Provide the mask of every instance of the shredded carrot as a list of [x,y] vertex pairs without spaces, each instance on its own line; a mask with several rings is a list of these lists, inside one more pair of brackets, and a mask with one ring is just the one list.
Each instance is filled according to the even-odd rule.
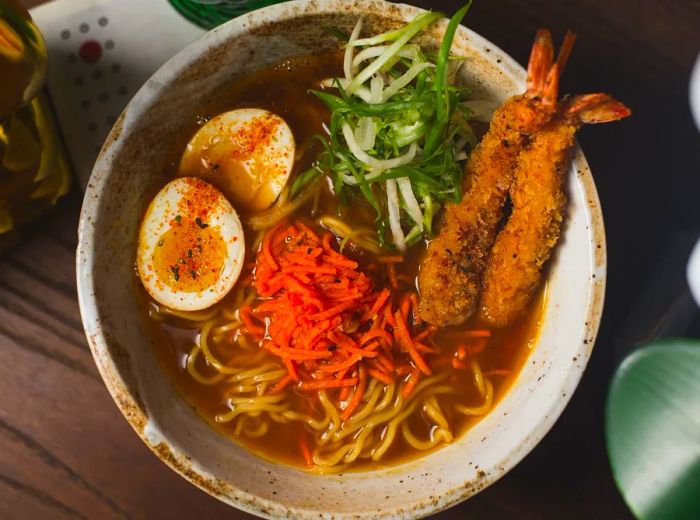
[[373,368],[368,368],[368,374],[377,379],[388,385],[393,383],[392,377],[387,373],[383,371]]
[[418,296],[416,292],[411,292],[409,297],[412,305],[412,309],[415,321],[417,325],[421,325],[423,321],[418,311],[419,307],[419,303]]
[[[241,334],[247,334],[263,348],[279,358],[288,373],[267,391],[281,392],[293,384],[301,391],[338,390],[329,394],[330,398],[345,405],[341,415],[344,421],[350,419],[363,401],[370,377],[387,385],[404,378],[402,395],[409,396],[423,374],[431,374],[431,365],[443,359],[428,342],[437,329],[424,323],[417,317],[418,297],[414,290],[399,291],[395,264],[403,262],[404,258],[398,255],[386,255],[379,258],[389,282],[389,287],[376,287],[374,275],[370,278],[366,273],[373,269],[379,274],[378,264],[363,264],[363,271],[356,260],[344,255],[336,249],[337,240],[329,232],[318,234],[307,223],[286,221],[279,224],[266,233],[258,252],[249,282],[259,297],[240,310]],[[466,348],[473,348],[472,343],[485,342],[481,335],[467,336]]]
[[386,302],[391,294],[388,289],[384,288],[377,299],[372,306],[370,310],[371,315],[378,313],[381,308]]
[[377,361],[387,372],[391,373],[396,370],[395,364],[391,361],[387,355],[382,353],[377,356]]
[[251,309],[248,305],[239,309],[239,314],[240,318],[246,326],[248,331],[252,334],[257,335],[261,337],[264,335],[265,331],[264,327],[261,326],[254,323],[251,314]]
[[417,384],[420,377],[420,373],[418,369],[414,368],[401,391],[401,395],[405,400],[411,394]]
[[400,263],[404,261],[404,257],[400,255],[381,255],[383,256],[379,256],[379,262],[388,264],[391,263]]
[[281,391],[289,385],[293,380],[292,376],[288,374],[275,384],[270,391],[271,394],[277,393]]
[[346,408],[341,415],[341,419],[346,422],[360,403],[365,391],[366,383],[366,373],[363,367],[360,365],[359,372],[359,382],[355,389],[353,395]]
[[468,366],[460,361],[457,357],[453,357],[451,363],[453,368],[458,369],[464,369],[468,368]]
[[299,444],[300,450],[304,459],[305,463],[307,467],[313,467],[314,464],[312,455],[305,435],[302,435]]
[[338,400],[342,402],[343,401],[347,400],[349,396],[351,391],[351,387],[347,386],[340,389]]
[[492,335],[490,330],[486,329],[480,329],[476,330],[469,330],[464,332],[465,337],[476,338],[487,338],[491,336]]
[[398,288],[398,282],[396,276],[396,272],[395,267],[393,263],[391,263],[387,265],[387,273],[391,287],[395,290],[399,289]]
[[432,334],[436,332],[437,328],[433,326],[429,326],[428,328],[418,334],[414,337],[414,341],[418,342],[422,341]]
[[487,344],[487,340],[484,338],[478,338],[472,341],[468,344],[460,346],[465,349],[467,355],[472,355],[480,353],[484,350]]
[[327,379],[315,381],[301,381],[299,388],[302,390],[315,390],[331,388],[337,388],[356,385],[358,381],[357,377],[339,380],[335,379]]
[[397,375],[402,376],[406,375],[412,372],[414,368],[409,365],[402,365],[397,367],[395,371]]
[[494,369],[484,372],[485,377],[486,376],[507,376],[512,374],[512,370],[506,369]]
[[396,332],[400,343],[410,356],[413,361],[420,370],[426,375],[430,375],[431,371],[419,353],[409,335],[406,323],[399,310],[394,315],[396,323]]
[[414,344],[416,348],[419,352],[426,353],[435,353],[436,349],[430,346],[420,342],[414,340]]

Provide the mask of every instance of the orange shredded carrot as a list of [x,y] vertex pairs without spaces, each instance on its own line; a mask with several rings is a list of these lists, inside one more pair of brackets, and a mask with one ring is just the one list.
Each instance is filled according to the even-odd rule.
[[432,347],[421,342],[415,341],[414,339],[414,344],[416,348],[419,352],[426,353],[435,353],[436,349]]
[[341,415],[341,419],[344,421],[348,420],[354,411],[359,405],[364,394],[366,383],[366,373],[363,367],[360,365],[359,372],[359,382],[355,389],[352,397],[347,406]]
[[338,380],[336,379],[328,379],[313,381],[301,381],[299,388],[302,390],[316,390],[332,388],[338,388],[355,385],[358,381],[357,376],[352,378]]
[[284,364],[287,369],[288,373],[292,379],[292,380],[296,382],[300,381],[299,375],[295,365],[293,361],[285,358],[283,361]]
[[[403,378],[402,395],[409,396],[423,374],[430,374],[433,364],[443,359],[429,341],[436,328],[424,325],[417,316],[418,298],[415,290],[399,291],[396,265],[406,260],[401,255],[385,255],[379,258],[379,264],[363,264],[362,271],[357,261],[337,251],[337,240],[328,232],[317,233],[311,225],[300,221],[285,221],[268,231],[264,237],[248,282],[259,297],[251,304],[241,309],[240,316],[243,326],[239,333],[248,335],[282,362],[288,373],[267,391],[280,393],[294,383],[301,391],[338,390],[331,396],[335,401],[347,403],[341,414],[344,421],[350,419],[363,401],[369,377],[387,385]],[[388,277],[388,287],[376,287],[374,275],[367,275],[373,269],[379,273],[382,268]],[[477,348],[475,344],[487,340],[478,334],[465,341],[465,348]],[[447,358],[448,365],[454,356]]]
[[474,340],[469,344],[461,346],[466,350],[467,355],[472,355],[480,353],[484,350],[487,344],[487,340],[482,338],[478,338]]
[[300,450],[302,454],[304,460],[307,467],[313,467],[314,464],[312,455],[305,435],[302,435],[299,444]]
[[464,345],[460,345],[456,350],[455,354],[457,358],[461,361],[465,360],[467,356],[467,351]]
[[420,377],[420,373],[418,369],[414,368],[408,378],[401,392],[401,396],[405,399],[410,395],[416,386],[418,382]]
[[264,342],[262,346],[274,354],[282,358],[286,358],[294,360],[311,360],[331,357],[332,353],[327,351],[320,351],[308,350],[294,349],[286,347],[279,347],[275,346],[270,342]]
[[422,325],[423,321],[418,311],[419,307],[419,303],[418,296],[416,292],[411,292],[409,297],[412,305],[412,311],[414,316],[414,320],[417,325]]
[[252,310],[251,310],[250,306],[243,306],[239,311],[239,316],[247,328],[250,333],[255,335],[262,336],[265,334],[265,329],[261,326],[254,323],[251,314]]
[[281,379],[271,388],[270,393],[273,394],[277,393],[281,391],[289,385],[293,380],[292,376],[288,374]]
[[404,257],[400,255],[383,255],[378,258],[379,262],[388,264],[391,263],[400,263],[404,261]]
[[437,327],[431,326],[429,326],[429,327],[418,334],[414,337],[414,341],[418,342],[423,340],[429,337],[429,336],[437,331]]
[[395,290],[399,289],[398,288],[398,282],[396,276],[395,264],[391,263],[387,265],[387,273],[391,287]]
[[382,353],[377,356],[377,361],[388,373],[392,373],[396,370],[396,366],[389,358],[386,354]]
[[486,376],[507,376],[512,374],[512,370],[506,369],[494,369],[484,372],[485,377]]
[[368,368],[368,374],[378,380],[388,385],[393,383],[393,378],[387,373],[383,371],[373,368]]
[[355,306],[355,302],[351,301],[346,301],[331,308],[325,311],[314,314],[309,316],[309,319],[314,320],[322,320],[333,317],[338,314]]
[[456,369],[466,369],[467,365],[461,362],[457,357],[453,357],[451,363],[453,368]]
[[414,367],[410,367],[412,366],[405,364],[407,365],[402,365],[397,367],[395,371],[397,375],[402,376],[406,375],[412,372]]
[[394,315],[395,321],[396,322],[395,333],[400,343],[409,355],[417,367],[426,375],[430,375],[431,371],[416,348],[411,339],[404,319],[400,311],[396,311]]
[[370,314],[373,315],[379,312],[381,308],[386,302],[391,294],[388,289],[384,288],[370,309]]
[[486,329],[479,329],[475,330],[469,330],[464,332],[465,337],[476,338],[487,338],[491,336],[492,335],[490,330]]
[[322,365],[319,367],[320,371],[334,373],[344,369],[347,369],[355,365],[362,357],[358,355],[353,355],[349,359],[334,364]]

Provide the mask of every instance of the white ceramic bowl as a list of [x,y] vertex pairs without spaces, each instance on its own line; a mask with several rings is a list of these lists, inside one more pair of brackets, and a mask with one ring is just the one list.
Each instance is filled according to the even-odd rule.
[[[132,271],[139,218],[154,188],[164,184],[163,167],[166,152],[196,106],[219,87],[246,72],[288,56],[311,53],[337,47],[337,42],[322,29],[327,24],[349,29],[360,15],[365,17],[367,31],[377,31],[406,22],[421,11],[417,8],[374,0],[300,0],[263,9],[234,20],[210,32],[171,59],[139,90],[112,130],[95,165],[86,193],[80,222],[77,267],[79,298],[85,330],[100,373],[119,408],[147,446],[182,476],[228,504],[267,517],[402,518],[425,515],[456,504],[490,485],[517,464],[543,437],[557,419],[575,389],[588,360],[601,316],[605,278],[605,250],[603,221],[593,180],[581,151],[577,149],[568,181],[570,200],[565,230],[551,271],[544,323],[531,355],[513,387],[488,416],[451,445],[417,460],[389,469],[338,476],[319,476],[262,460],[213,430],[183,401],[158,363],[139,316]],[[470,57],[461,79],[474,85],[481,95],[499,101],[524,90],[525,70],[495,46],[461,26],[452,51]],[[425,35],[424,43],[435,46],[446,27],[444,21]]]

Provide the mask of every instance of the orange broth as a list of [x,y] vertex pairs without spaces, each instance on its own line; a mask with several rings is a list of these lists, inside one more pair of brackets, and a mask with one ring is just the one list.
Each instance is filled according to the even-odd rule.
[[[168,171],[170,177],[176,176],[178,160],[187,142],[208,117],[236,108],[255,107],[269,110],[283,117],[293,131],[297,145],[297,160],[292,176],[308,169],[321,148],[311,137],[323,131],[323,122],[328,120],[328,110],[307,90],[317,88],[320,80],[341,74],[341,56],[335,53],[291,59],[253,73],[227,86],[219,92],[193,117],[191,126],[174,145]],[[232,423],[219,424],[214,421],[215,415],[227,412],[225,391],[231,384],[224,382],[206,386],[195,381],[186,370],[186,360],[199,332],[177,319],[159,321],[150,317],[149,309],[154,305],[142,287],[138,294],[158,357],[180,393],[199,415],[220,432],[264,458],[298,467],[304,467],[304,458],[299,447],[301,442],[314,443],[314,437],[302,422],[271,423],[268,433],[256,439],[236,434]],[[494,405],[508,391],[528,357],[540,326],[544,299],[544,290],[532,303],[526,315],[507,328],[493,330],[486,349],[475,356],[483,372],[489,376],[494,388]],[[482,401],[469,374],[458,371],[449,366],[434,368],[434,373],[450,372],[449,381],[458,391],[439,398],[456,439],[482,417],[470,417],[447,411],[455,402],[467,406],[478,406]],[[317,203],[321,214],[333,214],[348,223],[374,227],[373,210],[360,199],[353,199],[343,206],[325,187]],[[427,454],[411,446],[398,434],[395,441],[379,462],[356,461],[351,470],[365,470],[397,464]],[[418,268],[426,247],[426,243],[420,243],[408,249],[405,262],[396,264],[396,273],[404,290],[414,289]],[[466,331],[485,328],[473,318],[462,326],[441,328],[436,334],[433,343],[441,350],[453,350],[465,341]],[[359,262],[361,270],[371,263],[379,266],[374,255],[359,249],[349,242],[342,253]],[[319,411],[309,393],[293,390],[294,408],[304,412]],[[422,438],[430,436],[430,426],[418,409],[408,420],[413,431]],[[256,252],[251,250],[252,232],[246,228],[246,264],[241,279],[248,273]],[[313,227],[310,202],[293,215]],[[373,276],[377,289],[389,286],[386,269],[382,269]],[[220,360],[228,358],[220,345],[213,345]],[[216,306],[232,306],[230,295]],[[267,358],[282,365],[277,357],[268,353]],[[241,214],[243,225],[249,215]]]

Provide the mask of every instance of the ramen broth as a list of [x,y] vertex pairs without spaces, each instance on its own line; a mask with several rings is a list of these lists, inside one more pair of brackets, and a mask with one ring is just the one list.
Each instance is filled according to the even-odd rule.
[[[342,68],[341,55],[334,53],[288,60],[238,79],[216,94],[192,119],[192,123],[173,147],[167,176],[176,177],[178,160],[188,140],[209,117],[235,108],[254,107],[266,109],[283,117],[293,131],[297,147],[297,157],[292,176],[309,168],[322,147],[312,136],[323,131],[323,125],[328,119],[328,111],[308,90],[317,87],[320,80],[338,75]],[[208,386],[196,381],[187,369],[187,361],[201,329],[202,321],[156,313],[158,306],[137,283],[144,314],[158,357],[181,394],[194,409],[217,430],[264,458],[299,467],[308,467],[308,461],[299,445],[314,446],[316,437],[304,422],[296,421],[281,423],[271,421],[262,436],[248,435],[236,428],[236,421],[221,423],[215,420],[216,416],[228,412],[227,400],[232,384],[224,380]],[[493,386],[493,405],[504,395],[517,376],[529,354],[541,321],[544,297],[543,292],[531,305],[528,313],[507,328],[492,330],[484,350],[474,355],[474,359]],[[455,370],[452,365],[432,367],[435,375],[445,374],[445,381],[456,391],[439,396],[439,404],[456,439],[484,416],[469,416],[452,411],[456,403],[470,408],[479,406],[483,400],[477,390],[470,372]],[[375,226],[372,208],[358,199],[352,199],[343,204],[332,194],[330,186],[323,185],[316,196],[291,217],[300,218],[318,233],[325,232],[314,222],[317,215],[330,214],[351,225]],[[357,460],[350,469],[363,470],[396,464],[427,453],[411,446],[400,434],[379,461]],[[433,345],[440,351],[451,351],[469,339],[469,331],[485,327],[471,318],[464,326],[440,328],[433,338]],[[341,252],[359,263],[359,270],[363,271],[371,265],[381,267],[369,274],[377,288],[389,287],[389,281],[385,266],[376,263],[376,256],[361,249],[349,241]],[[408,250],[404,262],[395,264],[397,277],[403,289],[414,289],[419,263],[425,251],[425,243],[419,243]],[[305,392],[289,386],[291,409],[313,416],[323,415],[314,392]],[[411,430],[419,439],[430,439],[434,427],[420,407],[406,419]],[[246,235],[246,262],[239,284],[251,273],[257,251],[252,249],[255,235],[246,225],[247,214],[241,213]],[[212,353],[224,363],[231,359],[233,346],[226,339],[228,334],[221,334],[224,339],[209,342]],[[215,314],[221,310],[235,311],[236,288],[224,300],[198,315]],[[260,348],[260,363],[283,366],[279,358]],[[202,374],[209,376],[215,375],[200,358],[198,365]],[[336,251],[341,240],[335,240]]]

